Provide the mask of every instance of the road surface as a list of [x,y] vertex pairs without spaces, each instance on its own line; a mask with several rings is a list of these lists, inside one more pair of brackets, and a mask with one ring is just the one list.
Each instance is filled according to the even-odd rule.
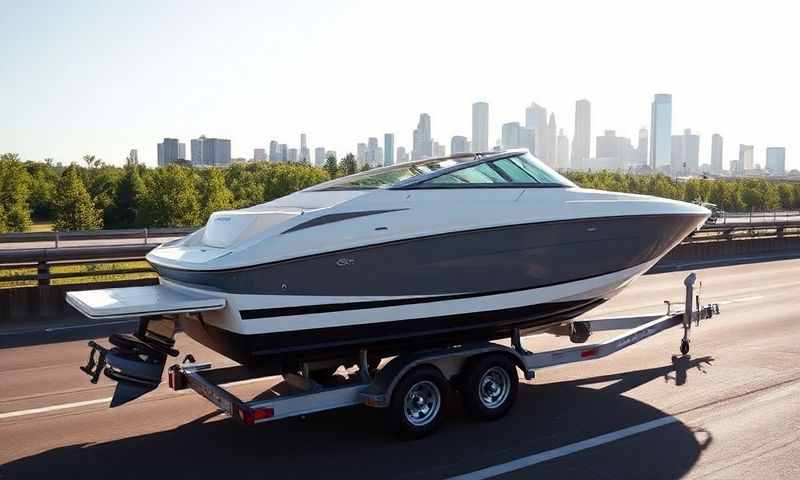
[[[464,421],[457,404],[450,409],[446,423],[434,436],[414,442],[401,442],[385,430],[381,410],[357,407],[247,428],[220,417],[211,404],[193,393],[174,393],[163,386],[135,402],[110,411],[106,405],[113,388],[106,378],[92,386],[78,368],[88,353],[84,340],[38,344],[34,334],[12,341],[25,346],[0,348],[0,477],[4,479],[43,478],[143,478],[147,476],[200,479],[205,478],[404,478],[558,478],[607,479],[634,478],[800,478],[800,314],[797,307],[800,290],[800,259],[706,269],[698,272],[703,283],[703,302],[721,302],[722,314],[694,330],[691,356],[678,356],[680,329],[665,332],[606,359],[539,372],[535,381],[521,383],[518,402],[508,416],[491,424]],[[682,301],[681,282],[687,271],[645,276],[591,316],[661,312],[663,299]],[[203,360],[223,360],[180,335],[178,348]],[[525,340],[531,350],[565,345],[565,339],[542,336]],[[233,390],[244,397],[259,394],[275,380],[234,386]],[[53,342],[52,332],[41,341]]]

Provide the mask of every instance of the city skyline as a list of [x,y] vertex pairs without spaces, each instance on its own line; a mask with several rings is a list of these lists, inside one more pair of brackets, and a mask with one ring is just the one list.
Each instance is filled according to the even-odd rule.
[[[299,132],[308,132],[311,146],[323,145],[342,154],[353,150],[356,142],[367,135],[395,134],[395,145],[412,149],[411,133],[421,111],[433,118],[433,138],[447,146],[455,135],[471,137],[472,102],[485,101],[490,105],[489,143],[492,147],[503,123],[526,121],[520,109],[534,101],[548,108],[570,141],[574,141],[574,100],[585,97],[592,103],[592,144],[606,129],[634,139],[640,126],[650,126],[650,103],[654,93],[669,92],[675,97],[671,135],[689,128],[700,135],[700,163],[707,163],[713,132],[725,137],[724,165],[736,157],[738,144],[755,145],[754,160],[763,166],[767,146],[784,146],[788,152],[787,169],[800,168],[799,146],[791,116],[797,109],[797,68],[787,60],[797,39],[789,10],[776,3],[754,7],[725,5],[726,22],[751,25],[747,35],[738,35],[723,23],[710,22],[720,14],[715,6],[691,4],[692,16],[681,15],[681,2],[659,13],[660,22],[650,22],[651,10],[632,3],[566,3],[562,5],[515,5],[515,15],[509,19],[502,4],[487,8],[444,2],[426,6],[425,18],[415,15],[416,8],[391,9],[392,25],[371,21],[390,13],[386,5],[343,2],[334,5],[318,2],[294,6],[252,3],[235,10],[211,4],[198,9],[184,2],[143,2],[137,5],[86,2],[80,5],[10,6],[0,21],[0,50],[4,59],[0,102],[13,113],[0,121],[0,148],[37,161],[49,157],[66,164],[90,153],[120,166],[131,148],[138,149],[140,163],[156,165],[155,145],[165,137],[187,142],[204,131],[232,141],[232,157],[248,157],[272,138],[295,145]],[[542,38],[555,37],[559,47],[537,53],[538,62],[519,62],[517,53],[502,45],[529,42],[528,27],[534,16]],[[681,50],[700,50],[707,54],[683,58],[683,68],[652,72],[641,66],[649,58],[669,58]],[[357,74],[365,58],[384,58],[388,52],[395,69],[379,78]],[[468,64],[477,56],[485,58],[487,67],[466,75],[441,71],[443,58]],[[458,38],[463,43],[457,50],[421,35],[404,34],[406,25],[422,31],[428,29]],[[616,65],[613,75],[604,75],[607,65],[603,51],[624,51],[632,61]],[[311,63],[337,73],[324,80],[298,72]],[[253,17],[280,19],[264,30],[248,20]],[[592,20],[611,9],[627,14],[608,16],[602,25]],[[476,39],[462,34],[466,26],[486,32]],[[337,27],[343,21],[363,26],[357,32]],[[231,29],[238,33],[219,43],[219,33]],[[126,38],[117,36],[117,23],[126,24]],[[170,25],[184,25],[181,36],[172,35]],[[556,66],[548,74],[536,70],[543,63]],[[674,36],[670,25],[682,24],[682,34]],[[505,75],[502,65],[513,66],[514,75]],[[292,35],[299,28],[314,35]],[[175,76],[162,75],[173,68]],[[457,11],[459,22],[450,21]]]

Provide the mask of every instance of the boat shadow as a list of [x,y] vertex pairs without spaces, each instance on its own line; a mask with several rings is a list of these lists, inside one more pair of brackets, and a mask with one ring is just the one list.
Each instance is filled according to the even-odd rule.
[[[216,411],[174,429],[97,444],[79,444],[53,449],[0,466],[0,478],[41,478],[55,474],[60,478],[126,478],[167,477],[218,478],[224,474],[241,478],[442,478],[469,472],[563,446],[667,416],[663,411],[622,394],[649,381],[660,380],[679,387],[687,384],[691,375],[704,373],[712,358],[674,357],[668,366],[543,385],[520,384],[518,401],[511,413],[496,422],[480,423],[464,420],[458,401],[453,403],[444,426],[433,436],[417,441],[400,441],[387,432],[382,411],[359,406],[249,428],[227,420],[216,421]],[[525,471],[525,475],[546,478],[607,478],[610,471],[614,478],[680,478],[688,472],[713,439],[709,432],[692,430],[679,421],[611,443],[542,463]],[[608,383],[597,388],[587,386]]]

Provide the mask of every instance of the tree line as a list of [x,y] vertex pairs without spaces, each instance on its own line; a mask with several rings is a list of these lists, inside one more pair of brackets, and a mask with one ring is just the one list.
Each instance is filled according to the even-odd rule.
[[707,202],[715,204],[723,210],[740,212],[755,211],[796,210],[800,209],[800,182],[772,181],[761,178],[711,179],[699,178],[685,179],[675,179],[662,174],[646,175],[636,175],[606,171],[592,172],[575,172],[565,173],[571,180],[582,187],[613,191],[643,194],[691,202]]
[[[90,154],[83,157],[84,165],[54,166],[51,161],[41,162],[23,161],[15,153],[0,154],[0,231],[26,231],[34,221],[52,222],[55,229],[60,231],[108,228],[159,227],[192,227],[202,225],[213,211],[246,207],[266,202],[332,178],[355,173],[358,169],[354,156],[350,154],[338,161],[331,156],[321,168],[302,163],[237,163],[224,168],[195,168],[183,163],[157,168],[147,168],[142,165],[110,166]],[[602,171],[598,172],[567,172],[567,176],[583,187],[614,191],[646,194],[681,200],[711,202],[729,211],[800,209],[800,183],[767,181],[763,179],[699,180],[678,181],[661,174],[642,176]]]

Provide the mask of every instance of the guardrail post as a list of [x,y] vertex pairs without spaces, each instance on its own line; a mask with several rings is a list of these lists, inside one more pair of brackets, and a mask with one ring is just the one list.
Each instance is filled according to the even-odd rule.
[[59,231],[56,231],[55,234],[55,248],[59,248]]
[[47,261],[40,261],[37,265],[37,274],[38,286],[50,285],[50,267]]
[[148,232],[148,228],[144,228],[144,244],[147,244],[148,242],[149,233]]

